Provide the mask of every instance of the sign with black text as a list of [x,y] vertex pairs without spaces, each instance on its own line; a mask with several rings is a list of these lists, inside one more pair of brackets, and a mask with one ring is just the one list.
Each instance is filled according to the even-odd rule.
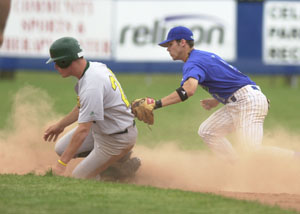
[[263,29],[264,27],[263,38],[263,60],[265,64],[282,64],[291,65],[300,64],[300,2],[294,1],[270,1],[264,3],[264,22]]
[[61,37],[68,36],[75,37],[80,43],[87,57],[98,58],[107,58],[111,57],[110,40],[111,42],[111,21],[110,17],[111,5],[111,1],[105,0],[98,1],[96,0],[12,0],[10,13],[5,32],[5,39],[3,45],[0,50],[0,56],[35,57],[49,57],[49,48],[53,41]]
[[168,32],[172,27],[181,25],[189,28],[194,32],[195,46],[196,48],[216,53],[225,59],[231,61],[236,60],[236,1],[232,0],[226,1],[220,1],[216,0],[204,1],[138,1],[123,0],[116,2],[116,11],[117,17],[116,26],[114,30],[115,34],[114,43],[114,55],[117,61],[169,61],[170,57],[166,50],[157,45],[166,38]]

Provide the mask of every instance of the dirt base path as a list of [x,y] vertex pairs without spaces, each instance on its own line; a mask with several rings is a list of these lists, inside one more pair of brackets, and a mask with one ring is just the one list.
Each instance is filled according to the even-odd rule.
[[300,214],[300,195],[283,193],[279,194],[258,193],[251,193],[231,192],[217,192],[216,194],[232,198],[244,200],[255,201],[265,204],[272,205],[272,206],[276,205],[284,209],[292,209],[298,211]]
[[241,156],[238,162],[232,164],[215,158],[215,156],[197,151],[183,151],[171,145],[166,145],[156,148],[150,149],[140,146],[135,147],[138,156],[142,157],[142,165],[137,174],[136,184],[153,186],[163,188],[179,189],[188,191],[201,192],[207,192],[233,198],[244,200],[257,201],[263,204],[267,204],[272,206],[276,205],[284,209],[290,209],[297,210],[300,214],[300,185],[299,181],[300,173],[300,160],[293,157],[283,155],[263,153],[264,154],[254,154],[250,156]]

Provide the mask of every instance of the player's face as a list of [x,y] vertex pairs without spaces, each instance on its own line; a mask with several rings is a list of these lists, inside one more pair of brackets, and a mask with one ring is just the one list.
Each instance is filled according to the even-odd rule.
[[71,66],[66,67],[68,68],[63,68],[59,67],[55,62],[55,69],[60,73],[63,78],[68,77],[71,75],[71,69],[70,68]]
[[174,59],[172,60],[183,60],[182,56],[183,54],[183,49],[181,45],[180,45],[181,43],[176,42],[178,41],[173,40],[168,43],[167,50],[172,58]]

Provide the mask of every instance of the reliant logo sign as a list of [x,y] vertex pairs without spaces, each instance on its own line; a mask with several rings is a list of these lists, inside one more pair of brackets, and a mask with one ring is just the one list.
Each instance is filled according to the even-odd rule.
[[167,51],[157,44],[166,39],[168,31],[175,26],[184,26],[190,28],[194,34],[195,47],[199,49],[214,52],[219,55],[228,60],[235,60],[236,56],[236,18],[235,1],[226,1],[222,2],[218,1],[219,7],[216,7],[216,1],[211,1],[186,1],[184,5],[180,2],[174,1],[171,8],[168,1],[153,2],[143,1],[140,2],[134,1],[134,7],[132,1],[122,1],[118,2],[117,11],[119,19],[117,19],[116,30],[117,37],[114,42],[113,53],[117,60],[122,61],[134,61],[138,60],[147,61],[168,61],[171,59]]
[[[167,36],[168,31],[170,26],[178,26],[180,22],[185,26],[190,28],[194,34],[194,40],[196,46],[201,45],[212,45],[214,44],[219,45],[224,45],[225,27],[221,20],[219,20],[215,17],[210,16],[206,15],[178,15],[164,18],[162,22],[155,20],[152,26],[139,25],[135,26],[127,25],[122,28],[120,34],[120,38],[119,43],[121,46],[128,42],[134,45],[139,46],[144,46],[149,44],[153,44],[155,45],[164,40]],[[199,24],[203,20],[207,22],[207,26]],[[187,24],[184,23],[191,23]]]

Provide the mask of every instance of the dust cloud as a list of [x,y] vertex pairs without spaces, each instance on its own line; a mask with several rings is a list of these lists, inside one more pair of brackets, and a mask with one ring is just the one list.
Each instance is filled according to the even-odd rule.
[[266,153],[240,154],[239,159],[234,162],[230,162],[223,159],[220,159],[209,153],[201,151],[183,151],[179,149],[173,144],[167,144],[151,149],[141,146],[136,146],[135,151],[136,155],[142,157],[142,165],[139,171],[135,183],[143,185],[148,185],[165,188],[180,189],[192,191],[209,192],[236,192],[271,193],[279,193],[300,194],[300,185],[299,181],[300,175],[300,158],[292,157],[285,154],[278,154],[272,152]]
[[53,152],[54,144],[44,142],[43,137],[43,133],[47,123],[50,121],[56,119],[52,109],[53,103],[48,95],[39,89],[30,86],[26,86],[17,92],[14,98],[12,112],[7,123],[7,127],[3,130],[0,130],[0,174],[9,173],[17,174],[34,173],[41,173],[52,163],[57,159],[57,155]]
[[[181,150],[173,143],[166,143],[153,148],[137,144],[134,150],[134,155],[140,157],[142,161],[142,165],[137,174],[136,178],[132,182],[138,185],[148,185],[165,188],[173,188],[193,191],[210,192],[226,191],[245,192],[274,193],[281,193],[300,194],[300,158],[292,157],[288,155],[281,155],[271,152],[268,153],[262,152],[250,155],[240,155],[238,160],[234,162],[230,162],[220,159],[206,151],[191,151]],[[47,126],[62,116],[54,113],[53,108],[53,103],[47,94],[39,89],[28,86],[22,89],[16,94],[8,128],[0,131],[0,174],[8,173],[23,174],[32,172],[38,174],[45,173],[52,165],[56,164],[57,156],[54,151],[54,143],[44,142],[43,138],[43,134]],[[277,146],[300,151],[300,136],[290,134],[283,130],[276,130],[265,136],[264,143],[267,145]],[[68,166],[68,172],[70,173],[76,164],[74,160]]]

